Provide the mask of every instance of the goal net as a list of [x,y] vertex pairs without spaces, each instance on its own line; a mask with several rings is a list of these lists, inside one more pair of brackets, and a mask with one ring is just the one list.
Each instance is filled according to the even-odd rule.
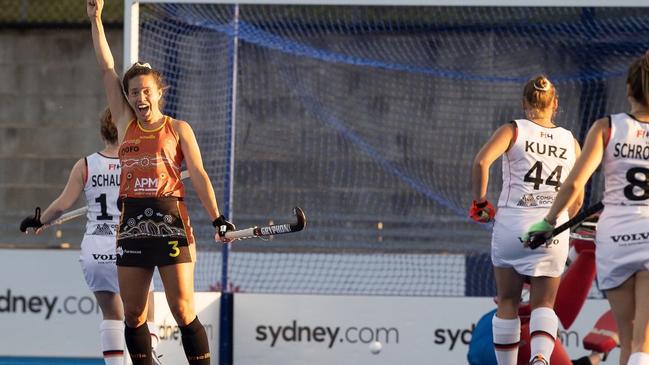
[[[470,168],[475,153],[497,127],[522,115],[521,100],[523,83],[540,72],[549,76],[558,86],[560,108],[555,120],[581,140],[594,119],[627,109],[624,87],[626,67],[649,47],[649,8],[467,7],[404,7],[269,5],[240,5],[237,16],[233,4],[140,4],[139,27],[139,58],[161,70],[170,88],[166,97],[166,112],[191,124],[198,138],[204,161],[223,208],[233,185],[231,213],[238,228],[288,220],[293,206],[303,207],[308,218],[308,228],[299,234],[279,236],[270,241],[251,240],[238,242],[231,249],[228,277],[233,290],[251,292],[398,295],[489,295],[493,293],[489,255],[490,227],[473,223],[466,218],[470,202]],[[220,279],[221,255],[212,241],[213,231],[197,197],[189,195],[188,201],[201,252],[196,275],[199,291],[216,287]],[[502,180],[499,162],[490,169],[489,199],[496,201]],[[230,145],[234,147],[233,174],[229,172]]]

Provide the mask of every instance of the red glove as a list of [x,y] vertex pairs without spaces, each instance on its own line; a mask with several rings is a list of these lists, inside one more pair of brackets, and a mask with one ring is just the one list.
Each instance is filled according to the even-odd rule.
[[495,209],[487,199],[481,202],[473,201],[472,203],[469,214],[470,218],[477,222],[482,223],[486,223],[492,221],[495,215]]

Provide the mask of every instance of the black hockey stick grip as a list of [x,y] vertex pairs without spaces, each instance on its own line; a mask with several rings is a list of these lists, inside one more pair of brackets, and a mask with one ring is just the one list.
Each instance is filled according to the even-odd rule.
[[603,209],[605,207],[601,201],[586,208],[582,211],[566,222],[561,225],[557,227],[553,230],[552,235],[555,236],[572,227],[580,223],[587,218]]
[[[552,237],[553,237],[574,226],[580,223],[591,215],[594,214],[603,209],[604,205],[601,201],[591,206],[586,208],[582,211],[566,222],[559,226],[553,229],[552,233]],[[529,242],[528,247],[533,250],[537,248],[542,245],[546,244],[546,238],[544,235],[540,235],[532,235],[528,241]]]

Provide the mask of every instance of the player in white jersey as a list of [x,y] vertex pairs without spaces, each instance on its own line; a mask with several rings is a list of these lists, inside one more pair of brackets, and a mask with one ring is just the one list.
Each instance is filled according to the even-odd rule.
[[[559,187],[573,166],[580,149],[571,132],[554,124],[553,119],[559,104],[554,86],[545,76],[537,76],[526,84],[523,91],[523,107],[527,119],[519,119],[502,126],[496,131],[475,157],[472,173],[473,193],[474,200],[470,213],[471,218],[479,222],[495,221],[492,237],[492,259],[497,287],[498,309],[492,323],[497,361],[499,365],[516,365],[520,338],[520,322],[518,310],[523,284],[529,277],[530,283],[530,302],[532,309],[530,324],[532,364],[541,364],[549,358],[553,350],[559,322],[553,309],[555,298],[568,253],[568,239],[567,234],[553,240],[551,244],[534,251],[524,247],[520,239],[530,224],[543,217],[556,196]],[[497,212],[486,199],[490,165],[502,155],[503,185],[499,200]],[[576,212],[580,206],[580,201],[576,201],[572,211]]]
[[549,238],[558,215],[565,209],[602,162],[605,176],[604,210],[599,219],[596,236],[596,259],[598,280],[608,299],[616,319],[621,347],[620,365],[649,365],[649,145],[649,51],[630,65],[627,77],[627,96],[631,109],[629,114],[617,114],[597,120],[590,129],[585,142],[584,152],[567,178],[552,206],[543,220],[536,223],[529,228],[528,235],[539,235]]
[[[87,285],[93,292],[102,313],[103,320],[100,326],[101,347],[106,365],[122,365],[124,361],[124,317],[122,304],[119,292],[116,259],[116,228],[119,223],[120,213],[117,204],[119,192],[120,165],[118,156],[117,131],[111,120],[110,113],[107,108],[101,118],[101,137],[105,144],[105,149],[77,161],[72,169],[67,183],[63,191],[42,214],[39,222],[32,222],[28,227],[37,228],[37,234],[59,217],[75,203],[83,191],[88,205],[86,230],[81,246],[80,262]],[[151,290],[149,297],[148,325],[152,339],[152,347],[158,344],[158,331],[153,318],[153,294]],[[158,361],[157,355],[153,360]]]

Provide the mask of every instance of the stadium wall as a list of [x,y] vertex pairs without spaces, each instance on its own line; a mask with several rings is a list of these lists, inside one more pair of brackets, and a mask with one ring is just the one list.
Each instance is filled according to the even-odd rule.
[[[54,236],[54,230],[37,237],[32,236],[28,238],[18,232],[18,224],[23,217],[32,214],[35,206],[48,204],[59,194],[66,182],[70,171],[77,159],[95,151],[102,146],[98,131],[98,116],[105,104],[105,97],[92,46],[89,30],[85,29],[4,29],[0,34],[0,127],[0,220],[1,244],[37,244],[44,245],[50,242],[62,242]],[[82,228],[85,222],[77,221],[64,227],[62,239],[78,245]],[[107,35],[117,61],[121,63],[122,43],[122,30],[107,29]]]

